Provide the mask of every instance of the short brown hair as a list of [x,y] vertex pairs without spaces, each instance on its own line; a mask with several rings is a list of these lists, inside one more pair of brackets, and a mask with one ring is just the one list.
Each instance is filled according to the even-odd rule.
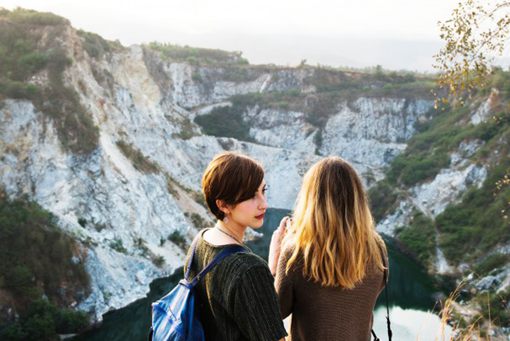
[[216,204],[216,200],[221,200],[230,205],[234,205],[253,197],[257,191],[264,178],[264,171],[262,165],[254,159],[239,153],[231,152],[225,152],[215,156],[206,169],[202,178],[202,189],[208,206],[210,210],[218,219],[223,220],[225,215]]

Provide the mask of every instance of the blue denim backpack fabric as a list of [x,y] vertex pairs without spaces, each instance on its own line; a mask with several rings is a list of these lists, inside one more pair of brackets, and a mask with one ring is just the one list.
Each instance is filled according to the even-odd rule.
[[242,252],[246,252],[246,249],[239,245],[232,245],[225,248],[197,275],[189,281],[190,269],[195,256],[196,246],[198,238],[196,238],[192,245],[192,251],[184,278],[166,295],[152,304],[152,324],[149,336],[149,340],[158,341],[196,341],[205,340],[204,330],[198,318],[195,306],[197,298],[195,291],[195,287],[200,280],[211,270],[226,257],[232,254]]

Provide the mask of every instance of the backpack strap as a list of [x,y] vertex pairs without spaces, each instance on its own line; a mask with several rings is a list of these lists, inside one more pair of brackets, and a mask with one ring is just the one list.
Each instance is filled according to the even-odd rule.
[[[389,304],[388,293],[389,277],[388,279],[389,271],[389,253],[387,259],[386,257],[386,253],[381,250],[382,254],[383,265],[384,264],[386,268],[384,271],[384,279],[385,285],[384,289],[385,293],[386,317],[387,330],[388,336],[388,340],[391,341],[392,339],[392,334],[390,318],[389,313]],[[388,263],[385,262],[388,258]]]
[[[391,324],[389,314],[389,310],[388,289],[389,281],[388,277],[389,267],[389,261],[387,265],[386,262],[386,253],[382,251],[384,249],[380,248],[383,264],[386,268],[383,273],[383,280],[385,284],[384,290],[385,294],[386,316],[387,331],[388,335],[388,340],[391,341],[392,339],[392,335]],[[371,332],[374,338],[374,341],[378,341],[380,340],[375,333],[373,329],[372,328]],[[388,256],[388,261],[389,259],[389,254]]]
[[188,264],[187,270],[182,284],[190,288],[194,287],[200,280],[203,277],[225,258],[232,254],[237,253],[247,252],[246,248],[245,248],[240,245],[230,245],[225,248],[217,254],[209,264],[198,274],[190,281],[188,281],[189,276],[192,263],[196,250],[198,238],[196,238],[192,244],[192,252]]
[[188,279],[190,274],[190,270],[192,265],[196,250],[197,244],[199,237],[199,235],[197,235],[194,239],[190,247],[191,247],[192,251],[190,257],[188,261],[186,272],[184,276],[185,281],[186,280]]

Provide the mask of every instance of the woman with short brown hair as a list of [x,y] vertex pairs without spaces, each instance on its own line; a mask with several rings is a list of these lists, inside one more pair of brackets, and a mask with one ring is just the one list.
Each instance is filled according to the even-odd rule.
[[[262,226],[267,207],[266,193],[266,185],[264,181],[264,170],[258,162],[239,153],[225,152],[214,157],[205,171],[202,180],[202,188],[208,207],[218,220],[215,227],[202,230],[196,238],[195,257],[190,265],[191,275],[195,276],[219,253],[225,248],[234,244],[242,245],[246,252],[233,254],[227,257],[205,276],[197,285],[197,293],[200,304],[198,313],[204,328],[206,339],[222,341],[239,340],[261,340],[273,341],[282,339],[287,335],[281,319],[272,276],[265,261],[250,251],[243,243],[244,234],[248,226],[258,228]],[[187,259],[191,258],[189,250]]]

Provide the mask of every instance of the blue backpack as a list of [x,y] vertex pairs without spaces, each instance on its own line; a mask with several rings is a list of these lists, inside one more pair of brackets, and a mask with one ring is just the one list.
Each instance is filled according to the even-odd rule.
[[246,252],[246,249],[239,245],[233,245],[225,248],[197,275],[192,280],[188,281],[191,266],[195,255],[197,239],[192,244],[192,251],[184,278],[166,295],[152,304],[152,324],[149,336],[149,340],[158,341],[194,341],[205,340],[204,330],[198,318],[195,307],[196,299],[195,287],[200,280],[211,270],[226,257],[232,254],[242,252]]

